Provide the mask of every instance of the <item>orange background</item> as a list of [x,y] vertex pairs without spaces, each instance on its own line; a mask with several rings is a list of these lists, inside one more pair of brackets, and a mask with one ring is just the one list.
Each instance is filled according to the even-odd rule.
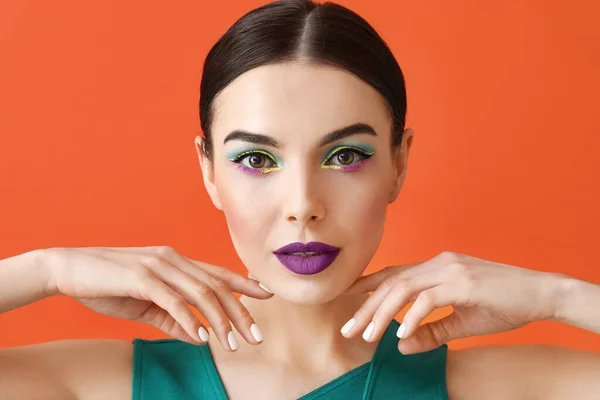
[[[406,184],[398,201],[392,205],[384,239],[368,273],[385,265],[424,261],[446,249],[536,270],[560,272],[600,284],[598,253],[600,146],[597,118],[600,62],[600,7],[596,1],[411,1],[339,1],[365,17],[389,43],[407,77],[409,124],[415,131]],[[202,62],[210,47],[239,16],[265,1],[51,1],[1,1],[0,13],[0,259],[37,248],[58,247],[171,245],[186,256],[244,271],[230,241],[223,216],[211,204],[203,186],[192,139],[200,131],[197,111]],[[54,297],[0,315],[0,348],[70,338],[157,338],[165,336],[153,327],[95,314],[70,298]],[[450,347],[506,343],[547,343],[599,351],[600,341],[592,332],[546,320],[506,333],[451,341]],[[428,320],[446,315],[448,310],[437,310]]]

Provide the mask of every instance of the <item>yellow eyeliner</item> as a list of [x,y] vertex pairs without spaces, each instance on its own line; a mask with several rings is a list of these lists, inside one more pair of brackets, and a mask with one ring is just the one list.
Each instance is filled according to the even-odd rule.
[[358,146],[346,145],[340,145],[330,150],[324,158],[321,164],[321,168],[327,168],[336,170],[340,170],[345,168],[345,166],[335,165],[325,165],[325,163],[329,161],[335,153],[345,150],[355,150],[359,152],[369,156],[374,155],[375,151],[370,149],[368,150]]
[[276,168],[260,169],[260,173],[264,173],[265,174],[280,170],[281,168],[282,167],[278,167]]
[[249,168],[239,163],[238,164],[240,167],[249,172],[260,174],[265,174],[273,172],[281,169],[282,165],[269,153],[265,151],[257,149],[249,150],[227,157],[231,161],[236,162],[245,156],[251,154],[260,154],[264,155],[275,163],[277,167],[262,169],[255,169]]

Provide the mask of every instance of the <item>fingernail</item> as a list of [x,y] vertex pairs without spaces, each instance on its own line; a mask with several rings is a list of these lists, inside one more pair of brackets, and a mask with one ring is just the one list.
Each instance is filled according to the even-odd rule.
[[406,325],[402,323],[399,327],[397,331],[397,337],[401,339],[403,338],[406,332]]
[[344,335],[348,334],[352,329],[356,323],[356,322],[355,318],[351,318],[341,329],[341,333]]
[[227,337],[230,348],[235,351],[236,350],[238,349],[238,343],[233,331],[231,331],[228,333],[228,337]]
[[263,337],[262,333],[258,327],[255,323],[253,323],[250,328],[252,334],[255,340],[259,342],[263,341]]
[[207,331],[204,327],[200,327],[198,330],[198,334],[201,340],[205,342],[207,342],[209,338],[209,335]]
[[368,341],[370,339],[374,332],[375,326],[374,322],[371,322],[367,327],[364,332],[363,335],[363,339]]
[[259,286],[264,290],[272,294],[273,294],[273,292],[267,288],[261,283],[259,281]]

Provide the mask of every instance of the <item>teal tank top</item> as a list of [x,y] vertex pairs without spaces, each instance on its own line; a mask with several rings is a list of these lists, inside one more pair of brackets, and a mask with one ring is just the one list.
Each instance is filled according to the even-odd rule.
[[[394,319],[386,329],[371,361],[356,368],[303,396],[298,400],[330,399],[359,400],[382,399],[425,400],[448,400],[446,381],[446,368],[447,344],[427,352],[408,355],[404,355],[398,351],[396,332],[400,324]],[[177,340],[151,340],[133,339],[134,353],[132,399],[137,400],[171,399],[192,400],[227,400],[228,397],[213,359],[208,345],[194,345]]]

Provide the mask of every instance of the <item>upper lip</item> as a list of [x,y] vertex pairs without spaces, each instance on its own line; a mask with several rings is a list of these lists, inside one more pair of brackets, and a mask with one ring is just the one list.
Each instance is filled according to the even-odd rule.
[[340,248],[323,243],[319,242],[310,242],[305,244],[300,242],[294,242],[280,248],[274,251],[275,254],[290,253],[305,253],[310,252],[319,253],[336,251],[340,249]]

